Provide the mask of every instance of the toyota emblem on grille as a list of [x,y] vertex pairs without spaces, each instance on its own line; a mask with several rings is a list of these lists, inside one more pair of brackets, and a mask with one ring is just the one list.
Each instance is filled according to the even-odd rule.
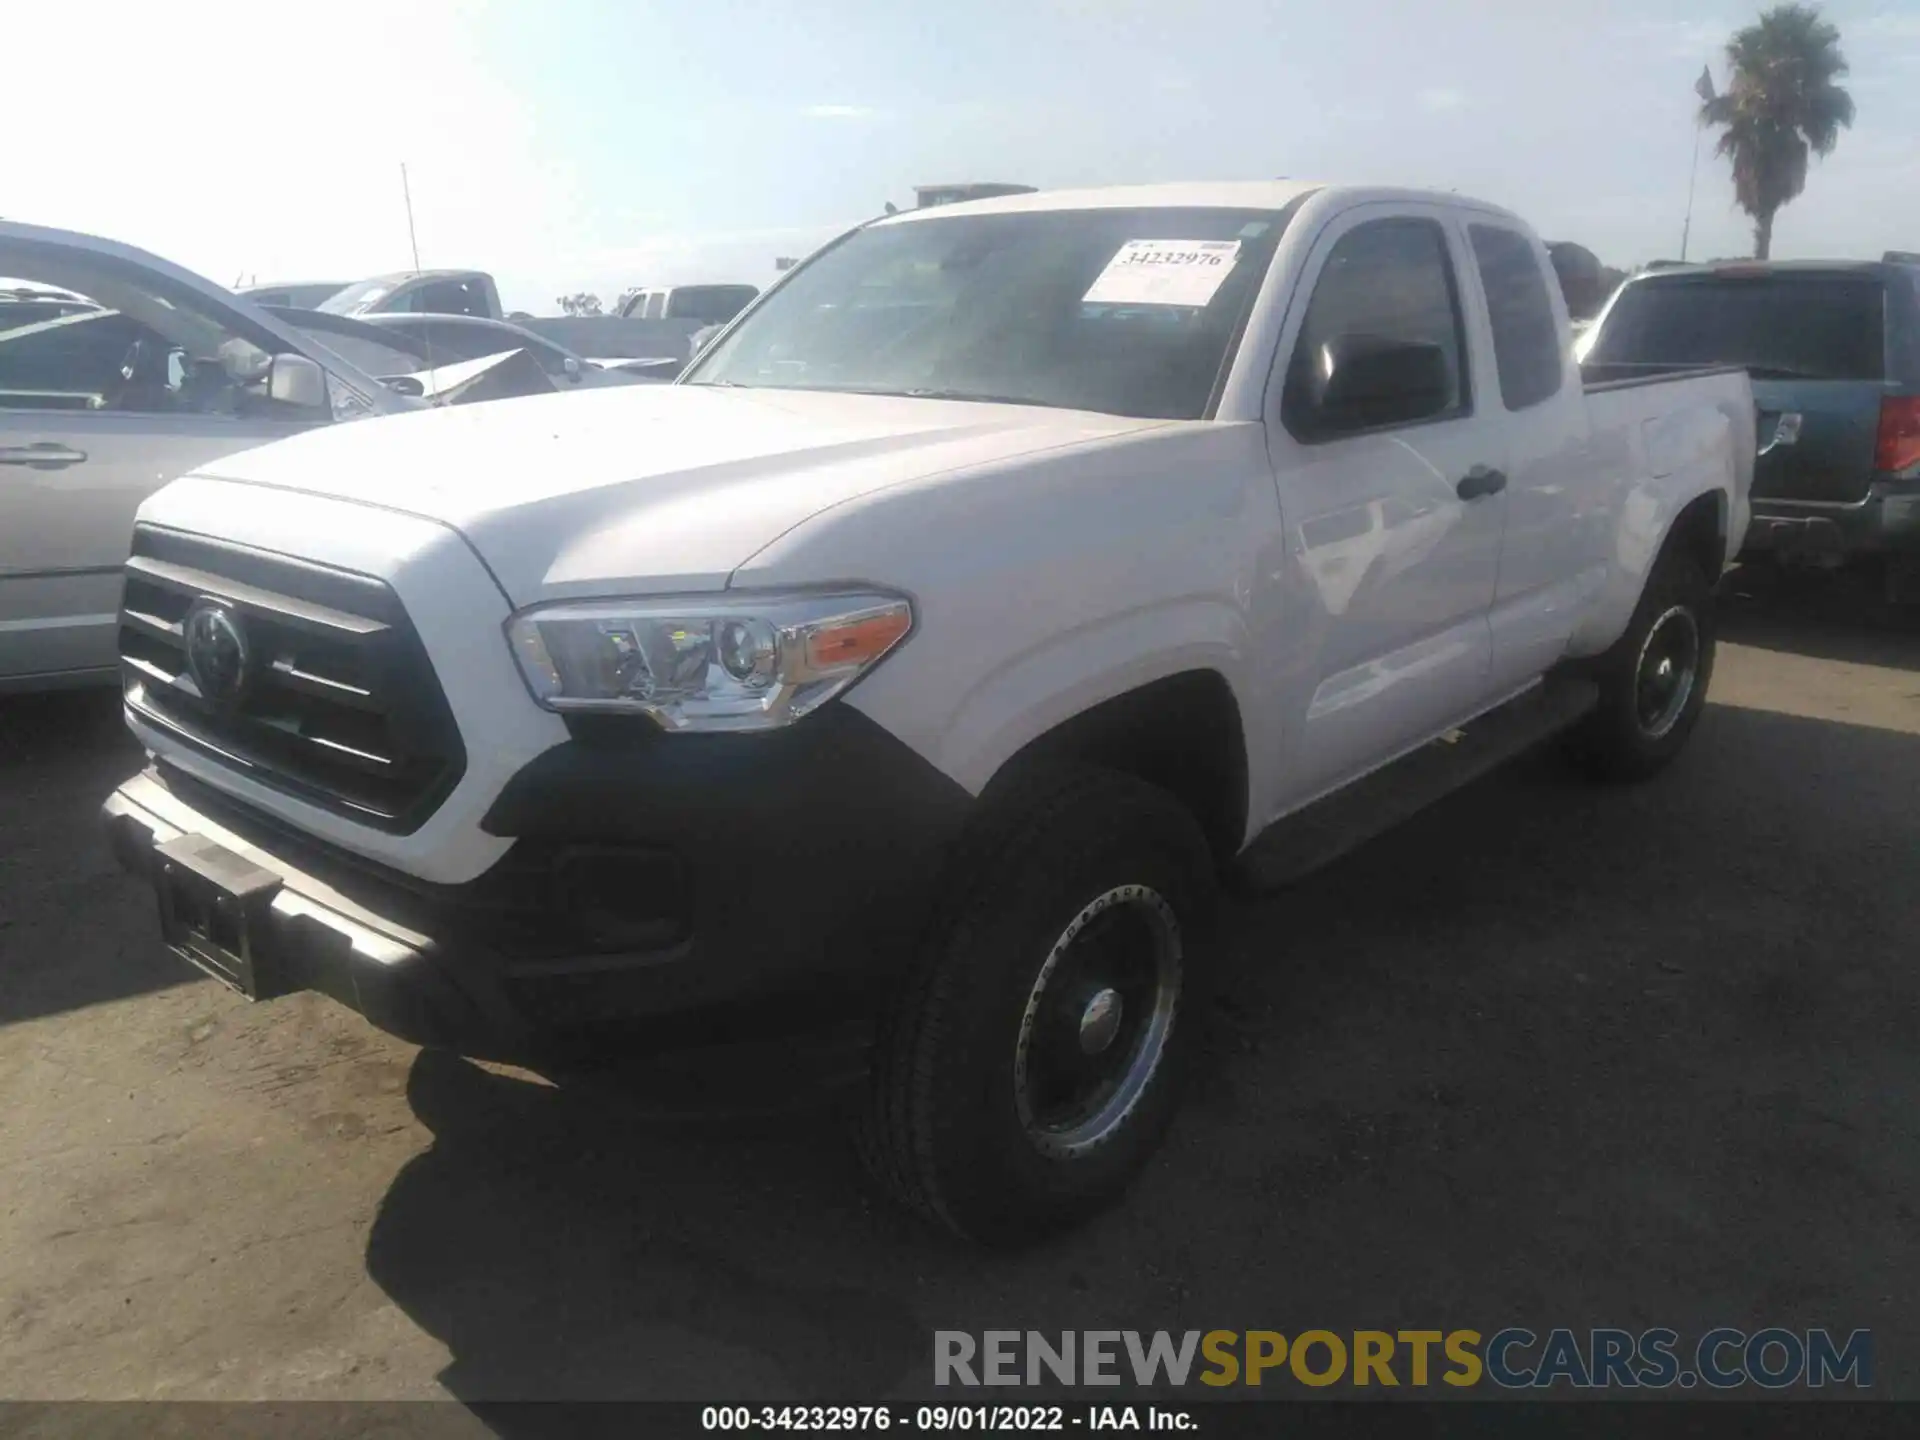
[[249,677],[250,650],[239,617],[218,601],[203,599],[196,601],[185,618],[183,628],[187,665],[204,699],[218,706],[232,706],[243,696]]

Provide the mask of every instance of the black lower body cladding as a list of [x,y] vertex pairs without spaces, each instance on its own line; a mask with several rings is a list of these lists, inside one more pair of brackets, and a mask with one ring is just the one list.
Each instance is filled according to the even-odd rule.
[[[555,903],[583,939],[618,949],[623,928],[661,923],[640,901],[639,876],[663,899],[678,886],[678,911],[663,922],[679,931],[673,968],[702,996],[712,984],[766,993],[826,977],[862,977],[897,953],[924,916],[942,859],[973,807],[967,792],[885,729],[849,705],[832,705],[790,727],[759,734],[667,735],[637,717],[577,717],[571,741],[541,755],[511,780],[481,822],[490,834],[515,837],[517,849],[562,857]],[[628,865],[621,857],[638,852],[650,858],[645,866]]]
[[[974,804],[963,789],[859,711],[835,704],[789,728],[764,734],[667,736],[641,718],[599,717],[519,772],[498,797],[482,824],[514,845],[490,871],[459,886],[426,883],[327,845],[161,765],[147,776],[194,815],[255,847],[286,873],[287,889],[321,886],[431,942],[398,965],[375,966],[345,947],[317,943],[318,926],[273,924],[261,939],[292,987],[324,991],[406,1038],[503,1059],[565,1058],[573,1042],[621,1036],[695,1042],[751,1029],[863,1024],[912,950],[946,854]],[[151,874],[151,836],[132,833],[122,815],[114,824],[115,847],[129,868]]]

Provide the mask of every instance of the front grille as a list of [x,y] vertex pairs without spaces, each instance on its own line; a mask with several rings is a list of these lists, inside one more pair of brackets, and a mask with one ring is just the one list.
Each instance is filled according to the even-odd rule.
[[[145,721],[264,784],[384,830],[402,834],[416,829],[459,780],[466,760],[455,722],[422,645],[397,595],[382,581],[251,548],[151,526],[139,526],[127,566],[119,635],[123,688],[128,705]],[[246,647],[245,675],[224,699],[206,695],[187,660],[187,621],[203,601],[230,616]]]

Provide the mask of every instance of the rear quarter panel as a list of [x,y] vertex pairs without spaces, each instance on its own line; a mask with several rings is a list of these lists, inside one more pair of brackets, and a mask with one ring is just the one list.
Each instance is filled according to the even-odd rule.
[[1616,478],[1609,484],[1613,522],[1611,563],[1602,590],[1569,644],[1569,654],[1585,657],[1603,652],[1623,634],[1657,558],[1682,510],[1709,492],[1722,497],[1724,532],[1723,564],[1737,554],[1748,523],[1756,444],[1756,427],[1750,382],[1743,372],[1730,371],[1589,391],[1586,397],[1596,460]]

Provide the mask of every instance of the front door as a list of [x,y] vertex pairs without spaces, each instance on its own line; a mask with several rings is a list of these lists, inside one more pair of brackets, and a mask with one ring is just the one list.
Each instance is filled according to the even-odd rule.
[[[1505,511],[1498,423],[1487,416],[1461,294],[1461,237],[1439,208],[1366,206],[1333,221],[1316,242],[1300,282],[1307,298],[1284,330],[1268,427],[1297,598],[1297,632],[1288,643],[1306,683],[1286,687],[1305,707],[1292,721],[1280,812],[1304,803],[1468,717],[1487,702],[1490,649],[1488,614],[1495,588]],[[1356,336],[1437,345],[1445,359],[1445,393],[1419,418],[1395,424],[1304,425],[1296,401],[1333,341]]]

